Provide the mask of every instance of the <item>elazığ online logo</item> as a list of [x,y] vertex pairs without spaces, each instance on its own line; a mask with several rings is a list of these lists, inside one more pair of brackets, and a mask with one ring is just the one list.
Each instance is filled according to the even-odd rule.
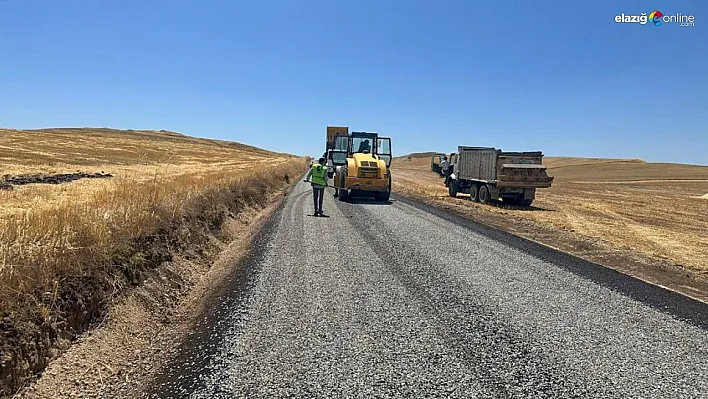
[[649,14],[649,21],[653,22],[656,26],[658,26],[662,24],[661,19],[663,15],[660,11],[656,10]]
[[644,25],[650,22],[657,26],[659,26],[665,23],[678,23],[683,27],[695,25],[695,17],[692,15],[686,15],[679,13],[672,15],[665,15],[661,12],[657,10],[653,10],[648,16],[645,12],[638,15],[627,14],[623,13],[615,16],[615,22],[620,23],[638,23]]

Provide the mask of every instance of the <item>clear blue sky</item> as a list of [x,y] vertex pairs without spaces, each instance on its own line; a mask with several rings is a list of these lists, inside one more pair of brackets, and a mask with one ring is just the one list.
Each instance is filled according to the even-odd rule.
[[[0,126],[18,128],[77,126],[166,129],[197,136],[233,140],[279,151],[318,156],[323,152],[326,125],[347,125],[356,130],[377,131],[392,137],[395,154],[433,150],[451,152],[458,145],[496,146],[505,150],[543,150],[547,155],[635,157],[656,161],[708,164],[708,2],[704,1],[376,1],[208,1],[152,0],[148,1],[0,0]],[[648,13],[656,8],[665,14],[694,14],[696,26],[616,24],[613,17],[619,13]]]

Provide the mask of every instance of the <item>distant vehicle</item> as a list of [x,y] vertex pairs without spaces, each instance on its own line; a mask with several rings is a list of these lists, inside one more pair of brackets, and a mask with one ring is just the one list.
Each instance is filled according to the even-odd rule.
[[451,154],[452,173],[445,180],[445,184],[448,188],[449,195],[454,197],[459,193],[470,193],[470,200],[483,203],[487,203],[501,199],[503,203],[527,206],[531,205],[535,197],[536,188],[549,188],[554,178],[547,175],[546,168],[542,163],[543,154],[539,151],[535,152],[504,152],[498,149],[486,147],[473,147],[459,146],[457,153]]
[[446,154],[442,153],[436,153],[432,156],[431,163],[431,171],[438,173],[440,176],[444,176],[441,166],[442,161]]
[[327,126],[326,149],[324,156],[326,160],[328,177],[332,178],[337,167],[342,166],[346,164],[346,156],[348,143],[349,129],[348,127],[333,126]]

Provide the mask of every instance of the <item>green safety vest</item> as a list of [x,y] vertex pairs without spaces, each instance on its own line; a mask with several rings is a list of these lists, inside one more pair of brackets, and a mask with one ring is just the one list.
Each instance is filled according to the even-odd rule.
[[317,163],[312,166],[311,182],[317,185],[326,186],[325,175],[327,172],[327,168]]

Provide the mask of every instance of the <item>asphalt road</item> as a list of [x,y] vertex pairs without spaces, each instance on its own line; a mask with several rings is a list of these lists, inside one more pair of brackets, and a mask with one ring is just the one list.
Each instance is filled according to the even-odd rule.
[[708,306],[537,245],[479,225],[396,200],[390,204],[337,202],[329,192],[324,203],[328,218],[312,217],[312,197],[308,185],[300,183],[259,239],[248,258],[173,363],[166,368],[147,397],[398,397],[533,398],[552,397],[691,398],[708,397]]

